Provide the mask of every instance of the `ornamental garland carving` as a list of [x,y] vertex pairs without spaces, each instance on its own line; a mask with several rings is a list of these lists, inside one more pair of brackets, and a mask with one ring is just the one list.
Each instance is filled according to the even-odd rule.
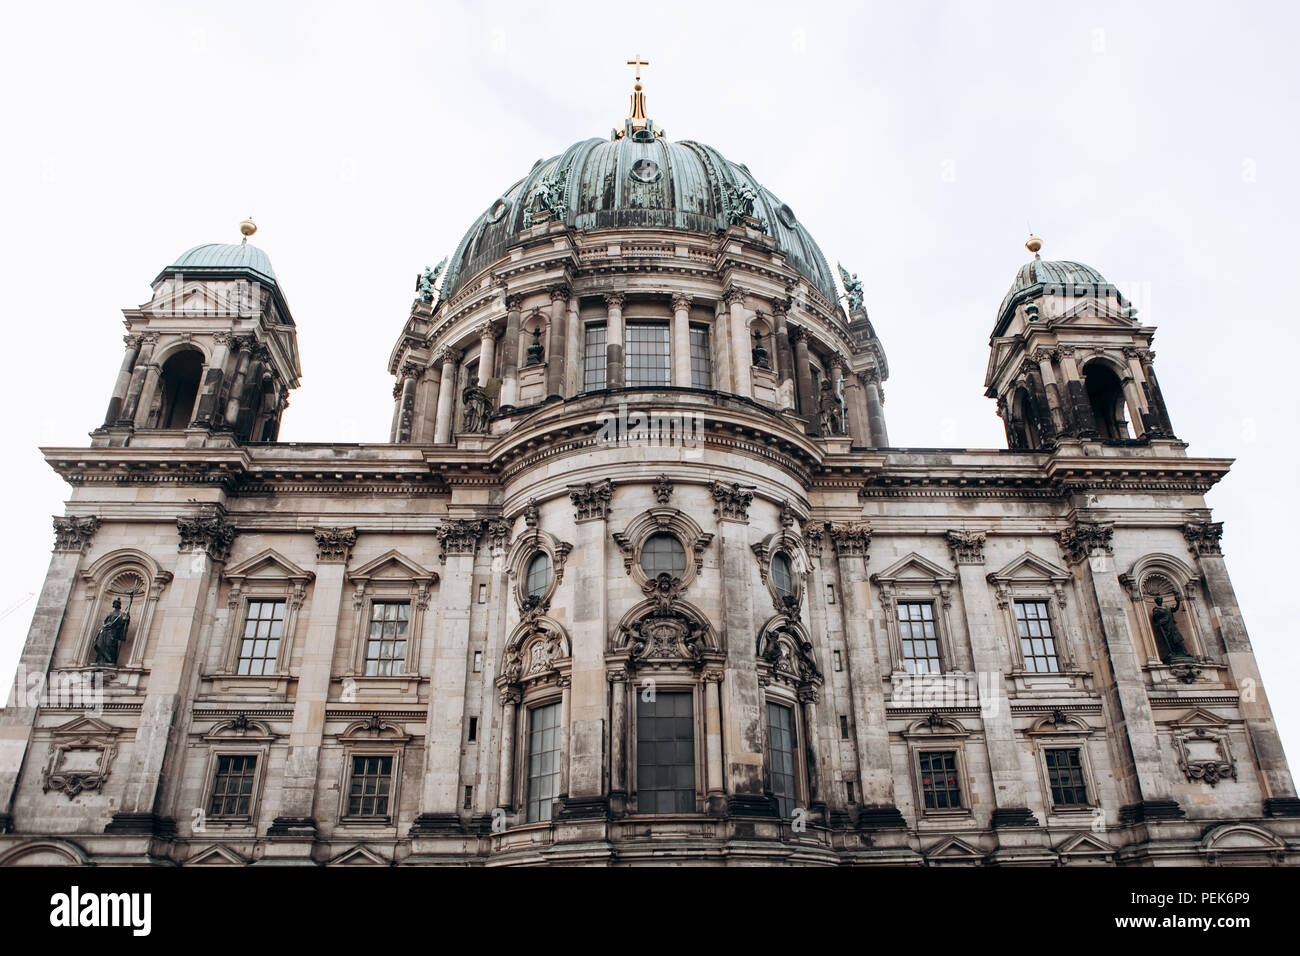
[[620,643],[627,649],[627,667],[632,670],[637,663],[650,661],[685,662],[697,667],[702,666],[707,645],[704,631],[700,624],[679,609],[682,588],[680,579],[663,572],[644,584],[642,590],[652,602],[652,609],[633,624],[624,628]]
[[346,563],[356,540],[356,532],[354,528],[318,527],[314,529],[317,546],[317,561],[323,563]]
[[714,482],[711,492],[715,503],[714,514],[720,518],[748,522],[748,508],[754,497],[753,491],[736,483]]
[[102,790],[117,752],[117,737],[121,730],[91,717],[79,717],[53,731],[48,759],[43,776],[43,792],[64,792],[70,800],[83,792]]
[[982,565],[984,561],[984,549],[987,537],[985,531],[951,530],[946,533],[946,538],[955,562],[960,565]]
[[445,563],[446,557],[452,554],[464,554],[473,555],[477,549],[479,539],[484,529],[484,521],[480,519],[448,519],[436,528],[435,532],[441,545],[440,563]]
[[61,517],[57,516],[52,519],[56,537],[54,551],[81,552],[90,542],[100,524],[100,519],[94,516],[76,517]]
[[228,556],[230,547],[237,533],[234,525],[226,520],[224,510],[217,506],[209,505],[203,507],[197,516],[182,516],[177,518],[177,528],[180,539],[179,550],[183,552],[204,552],[214,561],[224,561]]
[[823,681],[823,676],[815,662],[813,654],[813,646],[792,622],[778,619],[760,636],[758,651],[759,675],[760,684],[766,685],[777,679],[812,690]]
[[606,519],[612,495],[613,485],[611,480],[604,479],[596,482],[589,482],[579,486],[570,486],[570,496],[575,508],[575,521]]
[[1114,527],[1110,524],[1090,521],[1076,521],[1074,525],[1061,531],[1059,535],[1059,542],[1068,564],[1075,564],[1081,562],[1095,552],[1113,554],[1112,541]]
[[1220,540],[1222,535],[1223,527],[1222,522],[1200,522],[1186,524],[1183,529],[1183,533],[1193,554],[1199,555],[1212,554],[1216,555],[1221,554]]
[[1190,782],[1202,782],[1214,788],[1222,779],[1237,780],[1237,771],[1229,749],[1227,737],[1224,732],[1197,727],[1189,731],[1175,732],[1174,740],[1179,756],[1178,765]]

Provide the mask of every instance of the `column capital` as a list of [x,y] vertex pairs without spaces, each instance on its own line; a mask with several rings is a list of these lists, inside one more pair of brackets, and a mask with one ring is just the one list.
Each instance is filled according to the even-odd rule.
[[481,519],[473,518],[464,519],[446,519],[434,530],[442,547],[438,560],[445,565],[447,555],[473,555],[477,550],[479,539],[483,531],[485,522]]
[[423,373],[423,368],[417,363],[413,361],[407,361],[401,367],[400,372],[400,376],[402,380],[411,379],[419,379]]
[[754,496],[752,488],[744,487],[737,483],[714,482],[711,489],[711,494],[715,502],[714,514],[718,517],[748,523],[748,508]]
[[771,312],[774,318],[787,315],[790,304],[788,300],[773,299],[770,304]]
[[747,290],[741,287],[732,285],[728,287],[723,294],[723,299],[729,307],[737,303],[743,306],[745,298],[748,294]]
[[845,358],[840,352],[833,352],[829,357],[827,363],[830,368],[843,371],[845,364]]
[[317,560],[321,563],[337,563],[346,564],[356,540],[355,528],[319,527],[313,529],[317,545]]
[[1112,541],[1114,526],[1108,523],[1084,520],[1076,520],[1073,526],[1062,530],[1059,534],[1058,539],[1068,564],[1076,564],[1086,559],[1094,553],[1113,554]]
[[235,526],[226,519],[225,509],[216,505],[206,505],[201,507],[197,515],[177,517],[177,528],[180,540],[178,550],[182,552],[205,552],[213,561],[224,561],[228,556],[230,547],[237,532]]
[[945,536],[955,562],[959,565],[983,565],[985,560],[984,551],[987,534],[981,531],[957,530],[948,530]]
[[792,345],[796,345],[806,339],[806,333],[802,326],[791,325],[787,327],[787,334]]
[[571,293],[569,287],[562,285],[556,285],[549,288],[549,294],[552,302],[559,301],[567,301],[570,297]]
[[[480,324],[478,328],[478,335],[481,340],[495,339],[497,330],[495,324],[489,320]],[[436,356],[434,362],[437,362]]]
[[490,546],[493,552],[503,551],[509,547],[512,530],[512,522],[501,517],[487,521],[486,530],[490,542]]
[[433,364],[439,364],[445,367],[448,362],[454,365],[460,362],[463,354],[460,350],[446,346],[439,349],[434,357]]
[[873,532],[868,522],[851,522],[844,524],[828,524],[827,530],[836,555],[841,557],[857,555],[868,556],[870,543]]
[[625,303],[626,297],[626,293],[622,292],[612,292],[604,294],[604,298],[607,308],[616,308],[621,309]]
[[68,517],[56,516],[52,519],[56,537],[54,551],[81,553],[89,543],[100,525],[100,519],[94,516]]
[[681,292],[677,292],[672,295],[671,304],[673,312],[684,311],[689,311],[693,301],[693,297],[687,293]]
[[1046,347],[1039,347],[1034,350],[1031,357],[1033,361],[1040,364],[1051,361],[1053,357],[1053,350]]
[[1192,554],[1199,556],[1208,554],[1221,555],[1220,541],[1223,529],[1223,522],[1194,522],[1184,525],[1182,530]]
[[604,479],[594,482],[589,482],[579,486],[569,486],[570,497],[575,509],[575,521],[582,521],[606,518],[612,496],[613,485],[611,480]]
[[516,312],[520,311],[524,296],[517,293],[510,294],[508,292],[505,296],[505,304],[507,309],[512,312]]

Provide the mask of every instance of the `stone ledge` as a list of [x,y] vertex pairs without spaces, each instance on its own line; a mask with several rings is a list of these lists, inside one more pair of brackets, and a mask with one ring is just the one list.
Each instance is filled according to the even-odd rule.
[[1145,800],[1121,808],[1120,815],[1120,822],[1127,825],[1137,823],[1161,820],[1176,820],[1185,818],[1186,813],[1176,801],[1170,800]]
[[116,813],[105,829],[105,834],[126,834],[147,835],[171,841],[176,835],[176,826],[172,819],[159,816],[153,813]]
[[310,817],[276,817],[267,831],[267,837],[281,839],[316,839],[318,829],[316,821]]
[[[1294,797],[1269,797],[1264,802],[1265,814],[1270,817],[1300,817],[1300,798]],[[4,825],[1,817],[0,819],[0,826]]]
[[998,808],[992,813],[991,825],[993,829],[1040,827],[1040,823],[1036,816],[1027,808],[1020,807],[1012,808]]
[[864,805],[859,808],[857,819],[857,829],[866,831],[885,829],[907,829],[908,825],[898,808],[893,805]]

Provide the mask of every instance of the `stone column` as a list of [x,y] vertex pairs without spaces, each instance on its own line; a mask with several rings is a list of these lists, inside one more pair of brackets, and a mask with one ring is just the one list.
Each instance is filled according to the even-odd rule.
[[628,719],[627,713],[628,677],[627,672],[620,667],[607,672],[611,705],[610,760],[610,790],[609,797],[611,813],[616,816],[622,815],[627,809],[627,753]]
[[1154,354],[1150,352],[1144,352],[1141,357],[1146,386],[1150,393],[1150,403],[1166,437],[1173,437],[1174,433],[1170,419],[1156,375],[1153,363]]
[[441,363],[439,390],[435,420],[434,443],[445,444],[450,442],[452,429],[455,399],[454,391],[461,355],[457,349],[443,348],[434,360]]
[[158,338],[158,333],[145,332],[139,336],[140,346],[133,365],[131,376],[122,406],[115,423],[120,426],[134,425],[137,420],[137,411]]
[[478,387],[482,388],[486,387],[493,375],[495,360],[495,326],[490,322],[486,322],[479,328],[480,344],[480,352],[477,383]]
[[550,290],[551,308],[546,351],[546,390],[547,398],[562,398],[566,358],[566,344],[567,306],[570,294],[566,287],[555,287]]
[[560,725],[563,731],[560,736],[558,757],[560,768],[559,793],[566,802],[568,798],[571,766],[570,749],[570,737],[568,730],[570,725],[571,699],[571,675],[564,674],[556,679],[561,689],[561,702]]
[[1265,797],[1265,812],[1271,816],[1300,816],[1300,804],[1253,651],[1221,551],[1222,523],[1198,522],[1184,526],[1184,534],[1200,568],[1206,587],[1207,597],[1223,640],[1225,658],[1234,684],[1240,693],[1239,705],[1254,752]]
[[889,441],[883,411],[883,399],[881,394],[879,372],[873,368],[859,374],[863,381],[866,398],[868,419],[872,436],[871,443],[873,447],[888,447]]
[[217,332],[213,337],[214,344],[211,361],[204,371],[192,419],[193,425],[208,425],[221,424],[217,419],[222,411],[218,407],[218,401],[225,372],[225,367],[233,334],[229,332]]
[[721,299],[714,303],[715,316],[711,334],[713,354],[713,374],[715,391],[732,392],[732,373],[730,331],[730,313],[726,303]]
[[54,517],[55,546],[19,662],[19,666],[6,706],[0,713],[0,834],[13,832],[14,799],[37,712],[42,683],[48,676],[58,635],[77,576],[83,554],[100,524],[98,517]]
[[603,668],[608,630],[607,564],[608,514],[614,487],[608,479],[568,489],[575,511],[577,542],[565,565],[565,583],[571,581],[573,617],[571,687],[568,728],[569,756],[568,794],[559,815],[564,818],[603,817],[610,808],[604,782],[608,682]]
[[1071,421],[1077,437],[1097,437],[1097,428],[1090,401],[1074,356],[1075,346],[1059,346],[1054,354],[1060,365],[1064,376]]
[[818,764],[819,745],[818,730],[817,702],[818,698],[817,692],[811,688],[800,689],[799,696],[803,714],[803,738],[806,769],[806,776],[810,807],[817,805],[824,805],[820,790],[820,772]]
[[284,764],[280,806],[267,835],[312,838],[317,828],[314,807],[322,740],[348,560],[356,539],[355,528],[319,527],[313,529],[317,547],[316,577],[313,584],[287,752]]
[[394,384],[392,392],[393,400],[393,410],[390,429],[390,434],[389,443],[396,443],[397,437],[400,420],[401,406],[402,383],[398,381]]
[[581,392],[583,371],[580,353],[583,346],[583,331],[580,320],[579,303],[578,296],[571,296],[568,302],[564,391],[565,397],[571,397]]
[[1136,381],[1131,375],[1125,375],[1121,381],[1121,385],[1135,438],[1142,438],[1147,431],[1149,423],[1149,413],[1145,409]]
[[689,321],[689,314],[692,297],[684,293],[676,293],[672,298],[673,319],[671,332],[673,347],[673,372],[672,381],[675,386],[686,388],[692,387],[692,378]]
[[871,445],[870,425],[866,405],[866,394],[858,375],[851,372],[845,379],[845,398],[847,425],[853,445],[867,447]]
[[199,654],[200,634],[215,598],[214,577],[226,559],[236,532],[220,506],[204,505],[196,515],[178,517],[179,557],[167,600],[159,606],[162,618],[152,656],[147,695],[143,702],[129,760],[121,802],[105,832],[166,835],[174,831],[174,822],[158,815],[160,790],[169,749],[184,746],[184,732]]
[[841,427],[844,434],[848,434],[847,419],[847,398],[844,394],[846,390],[842,387],[843,377],[843,367],[844,359],[839,353],[833,353],[829,360],[832,390],[838,400],[843,396],[842,403],[842,416]]
[[[1135,420],[1135,434],[1139,436],[1161,433],[1161,424],[1150,399],[1150,391],[1140,357],[1140,350],[1134,346],[1125,346],[1123,351],[1127,361],[1132,390],[1133,414],[1140,419],[1142,431],[1138,432],[1138,424]],[[1130,390],[1126,384],[1126,399]]]
[[727,290],[724,297],[730,313],[731,344],[734,369],[732,391],[746,397],[752,397],[751,368],[752,362],[751,343],[748,332],[748,321],[744,305],[746,294],[745,290],[733,287]]
[[624,328],[622,310],[625,300],[625,293],[611,293],[605,295],[607,310],[606,336],[607,342],[606,387],[612,389],[625,387],[624,365]]
[[1060,543],[1068,564],[1077,567],[1084,600],[1090,605],[1087,616],[1099,623],[1103,648],[1111,667],[1099,669],[1099,684],[1107,725],[1121,732],[1112,750],[1116,757],[1115,782],[1122,801],[1121,822],[1184,817],[1184,812],[1173,798],[1163,771],[1154,718],[1137,651],[1138,644],[1130,631],[1125,604],[1127,599],[1116,575],[1112,549],[1113,525],[1078,518],[1073,525],[1060,533]]
[[436,408],[441,385],[440,376],[437,369],[430,365],[420,367],[415,402],[415,416],[411,441],[422,444],[432,443],[435,431]]
[[858,817],[858,826],[864,829],[903,828],[907,825],[897,807],[881,671],[867,570],[872,529],[865,522],[830,526],[829,535],[838,563],[843,621],[851,687],[854,732],[862,803]]
[[708,806],[711,814],[725,811],[726,802],[723,757],[723,739],[720,694],[720,684],[723,679],[723,673],[720,669],[710,668],[703,673],[705,706],[706,780]]
[[243,336],[237,342],[238,354],[229,392],[229,396],[224,413],[224,419],[227,424],[233,426],[237,423],[241,406],[241,398],[246,385],[248,372],[252,359],[252,353],[255,342],[252,336]]
[[986,534],[980,531],[949,531],[946,536],[954,561],[957,565],[966,626],[975,672],[982,675],[980,709],[994,793],[991,824],[995,828],[1038,826],[1039,822],[1027,807],[1024,777],[1019,758],[1019,746],[1010,710],[1010,700],[1006,690],[1005,677],[1009,664],[1003,657],[996,616],[990,598],[990,587],[984,576],[984,554]]
[[499,701],[502,707],[502,721],[499,784],[497,806],[508,811],[514,810],[514,783],[513,774],[515,762],[515,735],[517,723],[517,708],[521,698],[521,692],[517,686],[511,686],[500,690]]
[[772,301],[772,311],[774,332],[773,339],[773,350],[779,358],[777,364],[779,368],[778,379],[780,384],[783,408],[797,408],[795,379],[796,375],[795,362],[787,322],[787,303],[780,301]]
[[408,362],[402,366],[401,372],[402,380],[402,389],[397,439],[398,443],[405,443],[411,440],[412,430],[415,412],[415,400],[416,388],[420,372],[420,368],[413,363]]
[[788,331],[788,337],[794,348],[794,358],[798,392],[796,406],[798,414],[814,424],[816,419],[816,406],[811,377],[811,372],[805,331],[801,327],[791,326]]
[[140,336],[128,335],[124,337],[126,345],[123,361],[109,402],[104,421],[104,427],[115,425],[119,419],[131,380],[136,360],[142,345]]
[[1048,349],[1040,348],[1034,352],[1033,359],[1038,368],[1052,422],[1056,435],[1064,434],[1067,427],[1062,401],[1051,358],[1051,353]]
[[429,691],[423,782],[419,814],[412,829],[412,835],[444,832],[459,832],[462,724],[465,716],[466,672],[471,620],[473,574],[475,559],[485,522],[478,518],[447,518],[436,530],[441,546],[440,560],[445,568],[439,587],[440,621]]
[[507,322],[502,344],[502,384],[499,405],[502,409],[514,407],[518,400],[519,383],[518,378],[518,363],[521,320],[521,311],[522,297],[518,295],[511,295],[506,297],[507,313]]
[[721,615],[724,634],[729,635],[724,675],[724,697],[723,746],[727,761],[725,769],[728,811],[745,815],[774,815],[777,809],[765,794],[763,741],[764,737],[764,696],[758,683],[755,641],[752,636],[755,629],[754,594],[756,570],[748,536],[748,511],[754,492],[739,485],[715,482],[712,488],[721,558]]

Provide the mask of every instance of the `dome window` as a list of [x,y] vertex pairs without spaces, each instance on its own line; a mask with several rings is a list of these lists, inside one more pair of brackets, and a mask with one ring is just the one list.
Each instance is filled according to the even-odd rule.
[[551,564],[549,555],[544,552],[538,552],[530,561],[526,576],[525,587],[526,597],[540,600],[544,598],[550,586],[551,578]]
[[651,183],[660,179],[662,174],[659,164],[652,160],[646,158],[642,158],[633,163],[630,170],[630,175],[633,180],[644,183]]
[[797,221],[795,215],[789,205],[782,203],[777,210],[778,217],[783,224],[790,228],[796,227]]
[[674,577],[680,577],[685,572],[686,566],[685,551],[680,541],[673,535],[665,533],[656,533],[646,540],[641,553],[641,568],[651,579],[662,573],[667,573]]
[[653,142],[655,138],[653,132],[648,129],[637,129],[632,134],[632,141],[639,143],[648,143]]
[[488,223],[496,223],[502,220],[509,210],[510,204],[506,199],[500,197],[490,208],[487,215]]

